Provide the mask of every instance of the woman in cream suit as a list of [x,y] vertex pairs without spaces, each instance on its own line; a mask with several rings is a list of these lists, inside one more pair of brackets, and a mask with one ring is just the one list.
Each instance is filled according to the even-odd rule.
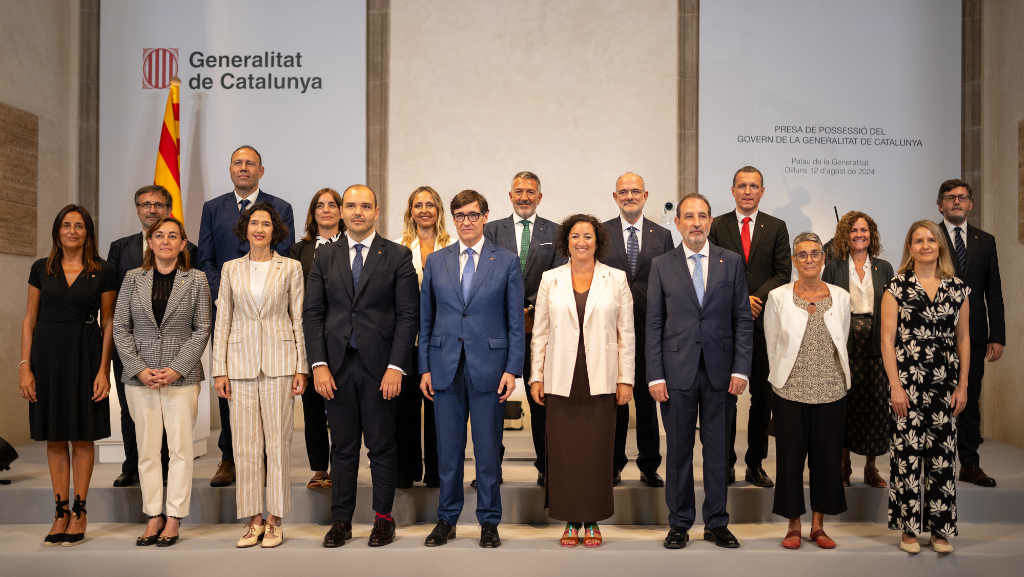
[[[435,488],[439,486],[437,443],[433,401],[425,398],[419,391],[419,374],[414,364],[412,371],[407,371],[398,403],[396,436],[398,447],[398,488],[407,488],[422,478],[425,486]],[[412,262],[421,283],[426,258],[434,251],[447,246],[453,241],[446,230],[444,205],[438,193],[429,186],[420,186],[410,194],[404,216],[404,226],[401,243],[412,251]],[[421,466],[420,431],[421,399],[424,406],[422,412],[423,433]],[[413,364],[417,361],[418,356],[415,348],[412,357]]]
[[764,310],[765,335],[770,366],[769,378],[776,397],[774,406],[777,459],[777,483],[775,488],[773,512],[790,520],[788,530],[782,542],[784,548],[795,549],[801,546],[801,517],[805,512],[803,485],[804,460],[807,460],[810,473],[810,497],[813,514],[809,539],[823,549],[832,549],[837,545],[823,530],[824,514],[837,515],[846,510],[841,461],[845,432],[846,396],[851,384],[847,347],[851,311],[849,292],[820,280],[825,254],[819,237],[813,233],[800,233],[794,241],[792,260],[799,279],[770,291]]
[[531,394],[536,402],[547,407],[547,472],[545,485],[550,516],[567,522],[560,542],[564,546],[600,546],[602,538],[597,522],[613,515],[613,456],[617,405],[627,404],[631,398],[634,376],[634,343],[633,302],[625,273],[598,262],[607,244],[605,229],[595,217],[577,214],[569,217],[560,225],[557,247],[570,262],[543,274],[537,296],[532,343]]
[[[139,467],[144,513],[150,517],[145,532],[135,541],[138,546],[170,547],[178,541],[180,520],[189,513],[193,466],[193,429],[196,421],[200,383],[204,377],[201,359],[210,335],[210,289],[204,272],[191,268],[185,229],[175,217],[164,217],[153,224],[146,233],[147,246],[142,267],[128,271],[118,298],[114,318],[113,337],[124,366],[123,377],[128,408],[136,425],[139,454]],[[167,435],[169,462],[165,496],[160,455],[164,430]]]
[[[271,247],[290,233],[272,206],[258,202],[241,215],[235,234],[250,244],[249,255],[224,263],[217,303],[212,372],[218,394],[230,401],[234,451],[237,474],[236,505],[238,518],[249,517],[248,526],[236,546],[251,547],[262,541],[263,548],[275,547],[283,541],[282,518],[290,511],[291,499],[289,479],[294,397],[303,394],[308,372],[301,316],[304,292],[301,263],[273,252]],[[269,511],[269,518],[264,523],[263,510]],[[266,452],[266,472],[262,457]]]

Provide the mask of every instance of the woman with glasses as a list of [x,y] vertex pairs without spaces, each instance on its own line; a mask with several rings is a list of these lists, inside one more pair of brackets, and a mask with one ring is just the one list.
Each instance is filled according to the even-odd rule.
[[884,489],[887,485],[875,465],[876,456],[886,454],[889,449],[890,428],[889,393],[881,360],[880,329],[881,300],[886,284],[893,275],[892,264],[878,256],[881,248],[877,226],[872,218],[863,212],[852,211],[845,214],[840,221],[826,256],[827,260],[822,276],[822,281],[844,288],[850,293],[851,321],[848,348],[852,384],[847,400],[847,418],[845,447],[843,451],[843,474],[844,486],[849,486],[852,472],[850,453],[865,455],[864,480],[867,485]]
[[841,455],[845,433],[846,396],[851,384],[846,342],[850,323],[850,296],[844,289],[824,282],[819,278],[824,264],[824,249],[817,234],[806,232],[796,236],[793,246],[793,264],[798,274],[797,280],[771,290],[765,305],[765,334],[770,367],[769,379],[775,392],[774,416],[777,458],[777,483],[775,488],[773,512],[789,520],[789,526],[781,545],[789,550],[801,547],[801,517],[806,512],[803,485],[804,463],[806,459],[810,475],[810,500],[813,513],[809,539],[825,550],[835,548],[836,544],[823,530],[824,515],[839,515],[846,510],[846,506],[841,467]]

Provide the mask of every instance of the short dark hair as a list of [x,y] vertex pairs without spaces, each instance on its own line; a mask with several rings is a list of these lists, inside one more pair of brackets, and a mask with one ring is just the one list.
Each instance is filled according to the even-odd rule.
[[761,179],[761,186],[764,187],[764,180],[763,173],[757,168],[751,165],[744,165],[735,172],[732,181],[732,186],[735,186],[736,179],[740,173],[757,173]]
[[540,179],[534,172],[525,170],[524,171],[520,171],[515,174],[512,180],[513,184],[517,179],[522,179],[531,180],[536,182],[538,191],[539,193],[541,188],[541,183]]
[[458,209],[474,202],[477,202],[483,214],[487,214],[489,210],[486,198],[478,192],[470,189],[466,189],[461,191],[454,196],[450,203],[450,209],[453,214]]
[[949,179],[942,182],[939,187],[937,198],[937,204],[941,204],[944,195],[951,190],[962,187],[966,189],[970,199],[973,200],[973,191],[969,183],[964,180],[957,178]]
[[250,150],[257,155],[259,163],[262,167],[262,157],[260,153],[253,145],[243,144],[235,149],[230,155],[229,162],[237,152],[246,149]]
[[595,257],[599,260],[603,257],[607,250],[608,240],[606,232],[601,222],[594,216],[587,214],[573,214],[562,221],[559,227],[557,241],[557,253],[566,258],[569,258],[569,238],[572,228],[579,223],[587,223],[591,224],[595,232],[596,246]]
[[709,201],[707,198],[699,193],[692,192],[684,195],[679,201],[676,206],[676,218],[680,217],[681,213],[681,207],[684,202],[685,201],[692,198],[696,198],[702,200],[708,208],[709,217],[711,213],[711,209]]
[[166,189],[166,188],[160,185],[152,184],[154,185],[147,185],[140,188],[134,193],[134,201],[137,205],[140,196],[144,194],[155,193],[162,195],[169,209],[173,207],[173,199],[170,193]]
[[253,213],[259,211],[263,211],[268,213],[271,219],[273,227],[271,241],[271,246],[276,245],[286,238],[290,231],[277,212],[271,204],[263,201],[256,203],[244,211],[240,216],[235,228],[235,235],[243,242],[247,242],[247,232],[248,224]]
[[338,204],[343,204],[345,196],[349,190],[358,187],[365,188],[369,190],[373,196],[374,206],[378,206],[378,202],[377,198],[376,193],[370,186],[363,184],[354,184],[347,187],[341,194],[341,203]]

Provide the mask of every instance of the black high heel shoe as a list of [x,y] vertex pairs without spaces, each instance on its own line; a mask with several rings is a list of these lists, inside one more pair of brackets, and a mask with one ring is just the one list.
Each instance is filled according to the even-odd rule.
[[[55,496],[56,502],[56,519],[60,519],[66,517],[70,517],[70,512],[68,508],[69,500],[61,500],[59,495]],[[44,539],[44,543],[49,544],[58,544],[63,543],[67,536],[65,532],[47,534]],[[65,524],[65,531],[68,525]]]
[[[149,546],[156,544],[158,544],[160,532],[162,531],[162,527],[161,530],[150,536],[139,536],[136,541],[136,546],[140,547]],[[166,526],[166,518],[163,514],[155,516],[150,516],[149,519],[161,518],[164,519]]]
[[[177,543],[180,537],[180,518],[176,517],[172,517],[178,520],[178,534],[170,537],[166,537],[161,534],[158,539],[156,543],[156,547],[170,547]],[[166,529],[166,522],[165,527]]]
[[[86,501],[76,494],[74,502],[72,506],[72,513],[74,513],[76,519],[79,519],[88,512],[85,510]],[[65,533],[65,537],[62,544],[65,546],[72,546],[84,540],[85,535],[84,531],[79,533]]]

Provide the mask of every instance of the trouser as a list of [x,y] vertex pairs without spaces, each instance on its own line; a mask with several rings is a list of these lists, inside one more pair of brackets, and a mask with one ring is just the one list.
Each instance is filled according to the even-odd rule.
[[531,351],[532,334],[527,334],[523,373],[523,381],[526,388],[525,392],[530,410],[531,435],[535,452],[534,467],[541,473],[545,473],[547,460],[546,451],[546,408],[535,401],[530,393],[531,369],[532,356]]
[[370,374],[356,349],[347,348],[340,372],[334,376],[337,388],[332,399],[324,400],[332,438],[331,461],[332,492],[331,513],[333,522],[351,522],[356,503],[357,481],[360,447],[364,438],[368,450],[373,487],[372,506],[377,514],[390,514],[394,500],[397,468],[397,452],[395,440],[395,428],[396,400],[385,400],[380,390],[381,380]]
[[728,526],[726,467],[726,443],[728,436],[728,406],[733,403],[728,392],[728,383],[720,383],[717,388],[712,386],[702,356],[693,384],[689,389],[669,389],[669,401],[661,404],[662,418],[666,429],[667,447],[666,470],[666,499],[671,527],[686,530],[693,525],[695,517],[695,496],[692,458],[698,414],[700,419],[705,497],[702,508],[703,519],[706,528]]
[[[397,478],[400,484],[410,484],[423,479],[423,452],[421,448],[421,417],[423,396],[419,388],[420,380],[416,364],[417,352],[415,348],[412,354],[414,361],[402,380],[402,389],[397,400],[395,424],[395,431],[397,470]],[[436,464],[433,472],[436,479]]]
[[965,409],[957,416],[958,456],[962,467],[967,468],[980,466],[979,448],[983,441],[981,429],[980,397],[985,367],[986,343],[977,343],[972,341],[967,393],[968,393]]
[[[136,423],[139,453],[138,465],[143,503],[143,512],[148,516],[167,515],[181,518],[189,515],[194,456],[193,443],[193,430],[196,420],[200,385],[165,386],[158,389],[132,385],[126,388],[127,409]],[[161,459],[161,439],[165,440],[169,455],[166,494],[165,499]]]
[[811,508],[813,512],[831,515],[837,515],[847,510],[842,475],[842,449],[845,436],[846,408],[846,398],[823,404],[809,404],[793,401],[777,396],[774,405],[777,463],[777,475],[774,499],[773,512],[788,519],[798,518],[806,512],[803,485],[804,461],[808,464]]
[[236,471],[236,511],[238,518],[246,518],[266,511],[277,517],[285,517],[291,509],[290,452],[293,429],[294,398],[291,391],[293,376],[269,377],[261,374],[257,379],[231,380],[230,418],[234,434],[233,443]]
[[304,430],[304,436],[308,461],[311,471],[327,471],[329,466],[330,448],[327,426],[327,418],[325,412],[324,398],[317,392],[310,382],[302,395]]
[[[123,372],[123,366],[115,353],[114,360],[115,390],[122,408],[120,412],[120,425],[125,459],[122,464],[122,474],[137,475],[139,471],[139,457],[136,436],[136,429],[133,418],[129,409],[126,394],[126,385],[122,382]],[[169,456],[166,435],[162,437],[160,458],[163,473],[166,478],[167,473]]]
[[453,383],[448,389],[435,391],[435,413],[438,432],[438,445],[440,488],[438,518],[454,525],[460,516],[464,502],[464,488],[463,484],[467,421],[470,415],[477,482],[477,519],[479,523],[499,524],[502,510],[499,482],[501,433],[503,425],[504,407],[497,395],[498,383],[490,383],[483,392],[474,389],[465,370],[466,358],[463,351]]
[[[637,465],[641,472],[650,475],[656,472],[662,461],[660,450],[660,432],[657,414],[657,404],[651,396],[647,384],[645,362],[641,349],[637,348],[638,353],[636,358],[633,403],[636,414],[636,434],[638,450]],[[625,451],[629,419],[629,404],[617,406],[615,444],[613,461],[614,471],[621,472],[628,462]]]
[[[768,427],[771,420],[774,394],[768,378],[770,368],[767,353],[767,347],[763,330],[754,329],[753,336],[753,351],[751,373],[749,377],[748,389],[750,393],[750,402],[747,431],[748,445],[745,460],[746,466],[753,469],[760,468],[768,453]],[[737,460],[735,447],[737,413],[734,404],[729,421],[728,466],[733,468]]]

